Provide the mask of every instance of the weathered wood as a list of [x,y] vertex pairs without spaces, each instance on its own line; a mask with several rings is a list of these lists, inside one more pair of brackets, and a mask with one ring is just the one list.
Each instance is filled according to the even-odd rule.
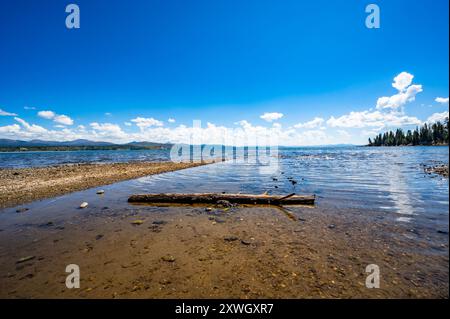
[[287,196],[270,195],[234,194],[206,193],[180,194],[160,193],[162,194],[137,194],[129,197],[128,201],[132,203],[166,203],[189,204],[216,204],[219,200],[224,200],[234,204],[263,205],[294,205],[298,204],[307,205],[313,205],[315,200],[315,195],[299,195],[291,194]]

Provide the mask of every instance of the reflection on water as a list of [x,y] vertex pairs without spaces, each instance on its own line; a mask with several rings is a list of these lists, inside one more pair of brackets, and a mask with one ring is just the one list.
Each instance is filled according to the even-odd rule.
[[409,221],[416,216],[431,215],[447,216],[448,208],[448,180],[435,176],[425,175],[421,165],[439,162],[448,163],[448,147],[413,147],[379,148],[356,147],[336,148],[327,148],[297,148],[280,150],[279,163],[272,162],[267,165],[260,165],[240,161],[223,163],[165,174],[146,177],[127,183],[136,192],[224,192],[261,193],[284,194],[293,192],[319,195],[319,205],[346,206],[376,210],[383,210],[400,215],[396,217],[398,221]]
[[[448,227],[449,189],[448,179],[425,174],[422,165],[431,165],[439,163],[448,163],[449,147],[381,147],[377,148],[359,147],[320,147],[315,148],[280,148],[278,157],[268,163],[258,164],[254,161],[231,161],[204,166],[127,181],[106,187],[114,192],[114,202],[110,205],[120,205],[131,193],[190,192],[209,192],[250,193],[261,194],[267,191],[272,194],[287,194],[293,192],[303,194],[316,194],[318,206],[342,212],[346,207],[359,209],[366,214],[373,212],[384,213],[397,222],[418,222],[429,225],[433,223]],[[0,163],[4,166],[25,166],[42,163],[106,162],[115,162],[135,160],[156,160],[167,159],[168,151],[155,151],[41,152],[32,160],[32,153],[0,154]],[[67,195],[68,199],[79,195]]]

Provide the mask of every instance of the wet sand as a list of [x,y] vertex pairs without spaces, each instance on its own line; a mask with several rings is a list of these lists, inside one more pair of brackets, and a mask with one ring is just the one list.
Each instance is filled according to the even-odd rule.
[[[365,217],[368,212],[348,210],[343,211],[308,207],[290,207],[290,215],[274,207],[176,207],[128,206],[120,209],[98,206],[83,210],[72,208],[63,213],[50,209],[48,213],[34,214],[32,209],[26,213],[7,212],[0,233],[0,298],[448,298],[448,233],[417,229],[407,224],[392,224],[386,215],[377,214],[374,222]],[[81,289],[68,289],[65,285],[65,267],[70,264],[79,264],[81,273]],[[381,275],[381,289],[367,289],[365,267],[370,264],[378,264]],[[33,258],[24,262],[19,262],[25,257]]]
[[0,169],[0,208],[10,207],[37,200],[56,196],[76,191],[84,190],[92,187],[111,184],[120,181],[132,179],[144,176],[173,171],[198,166],[206,163],[184,163],[162,162],[131,162],[129,163],[99,164],[80,164],[33,168],[13,169]]

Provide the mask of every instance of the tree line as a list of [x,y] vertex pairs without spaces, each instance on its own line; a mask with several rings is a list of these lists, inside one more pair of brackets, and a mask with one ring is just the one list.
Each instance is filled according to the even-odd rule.
[[419,145],[449,145],[449,120],[447,117],[442,124],[440,121],[433,124],[428,124],[426,123],[420,127],[416,127],[414,131],[408,130],[406,133],[400,128],[395,131],[390,131],[376,136],[373,140],[369,137],[369,146],[389,146],[412,145],[412,146]]

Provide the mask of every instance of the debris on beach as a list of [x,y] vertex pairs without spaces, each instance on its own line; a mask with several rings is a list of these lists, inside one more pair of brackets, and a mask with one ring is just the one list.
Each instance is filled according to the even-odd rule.
[[[315,195],[296,195],[294,192],[286,196],[262,194],[263,195],[245,194],[229,194],[207,193],[177,194],[173,193],[164,193],[160,194],[142,194],[132,195],[129,197],[128,202],[135,203],[142,203],[165,204],[169,203],[182,204],[226,204],[230,203],[230,205],[235,204],[260,205],[294,205],[299,204],[310,205],[314,205]],[[212,208],[207,208],[204,210],[208,211]]]
[[88,207],[88,203],[86,202],[82,202],[84,203],[81,203],[79,207],[82,209],[87,208]]
[[140,225],[144,223],[144,221],[142,220],[136,220],[131,223],[134,225]]
[[21,258],[16,262],[17,264],[29,261],[35,259],[35,256],[29,256]]

